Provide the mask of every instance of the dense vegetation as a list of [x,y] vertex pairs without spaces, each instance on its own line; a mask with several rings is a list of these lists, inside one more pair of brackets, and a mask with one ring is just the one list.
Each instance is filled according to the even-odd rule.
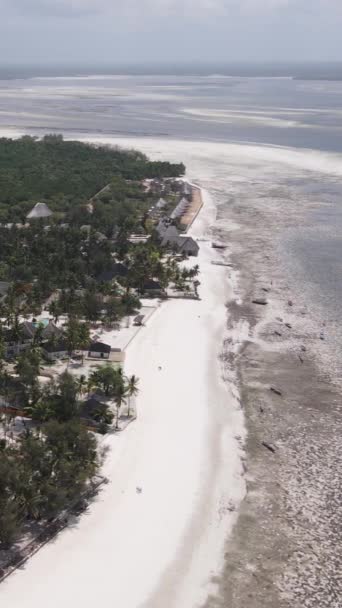
[[[117,426],[122,405],[126,404],[130,415],[130,400],[139,390],[136,376],[126,378],[121,370],[107,364],[96,370],[87,379],[84,375],[77,379],[67,372],[47,384],[41,382],[42,352],[42,328],[38,328],[29,347],[13,356],[4,355],[6,343],[19,344],[22,320],[40,314],[45,305],[56,322],[64,314],[63,337],[69,357],[76,350],[85,350],[90,343],[90,325],[97,322],[114,327],[124,316],[135,314],[141,305],[139,299],[148,281],[156,282],[161,291],[172,282],[181,288],[198,274],[198,268],[181,270],[174,255],[165,255],[150,226],[147,212],[160,196],[155,190],[147,191],[140,181],[146,178],[174,177],[184,173],[184,166],[150,162],[143,154],[65,141],[59,136],[46,136],[40,142],[28,136],[16,141],[0,138],[0,281],[7,283],[6,292],[0,303],[0,408],[1,412],[0,441],[0,546],[11,543],[25,521],[51,519],[81,495],[96,473],[99,464],[95,436],[86,429],[90,427],[104,433],[113,422]],[[27,214],[37,201],[45,202],[54,213],[46,220],[35,220],[24,226]],[[84,410],[86,393],[90,396],[92,391],[100,391],[105,397],[91,412]],[[24,413],[22,432],[13,431],[13,420],[18,412]],[[131,242],[129,236],[132,232],[152,236],[146,243]],[[109,399],[115,404],[114,411],[107,405]],[[15,222],[12,227],[5,226],[9,222]]]
[[[181,290],[189,290],[189,281],[197,276],[199,268],[181,268],[177,256],[163,250],[153,227],[150,211],[161,195],[159,178],[178,177],[184,173],[184,165],[149,161],[142,153],[63,141],[62,137],[49,135],[39,141],[29,136],[18,140],[0,139],[0,280],[4,293],[0,292],[0,549],[10,545],[27,522],[52,520],[65,508],[79,499],[92,481],[99,467],[99,458],[95,436],[89,429],[102,433],[118,426],[121,408],[125,403],[129,417],[132,409],[131,399],[139,392],[137,376],[126,377],[121,369],[108,363],[78,378],[67,371],[46,382],[42,382],[43,364],[47,366],[46,347],[56,347],[58,340],[63,341],[68,358],[76,351],[87,351],[91,340],[91,328],[99,326],[118,327],[124,317],[136,314],[141,306],[140,297],[150,285],[161,292],[172,283]],[[48,339],[43,338],[44,328],[33,319],[46,309],[59,325]],[[46,203],[53,214],[45,219],[34,219],[27,223],[26,215],[38,201]],[[7,348],[21,346],[23,319],[31,319],[36,331],[24,350]],[[171,179],[167,196],[171,208],[179,193],[179,182]],[[142,182],[147,178],[157,178],[153,187],[145,188]],[[132,233],[145,236],[142,243],[131,238]]]
[[[103,309],[103,302],[99,295],[109,286],[104,284],[103,275],[115,271],[118,261],[124,261],[126,276],[135,264],[135,257],[147,255],[143,269],[144,277],[121,277],[121,283],[128,288],[140,285],[153,276],[157,264],[147,263],[159,253],[152,244],[136,250],[127,240],[130,233],[146,233],[147,212],[158,196],[144,189],[140,178],[180,175],[184,170],[183,164],[154,163],[138,152],[130,152],[102,147],[98,148],[77,142],[64,142],[60,136],[46,136],[40,142],[28,136],[18,140],[0,139],[0,220],[15,220],[11,228],[4,224],[0,228],[0,280],[13,283],[9,302],[12,308],[24,300],[26,310],[37,313],[46,299],[57,289],[63,290],[59,308],[61,312],[68,313],[77,307],[80,314],[92,321],[99,317],[99,310]],[[46,202],[54,214],[48,221],[35,220],[25,227],[15,225],[26,221],[26,215],[38,200]],[[124,314],[127,310],[127,301],[112,300],[109,304],[110,317],[115,306]],[[80,288],[86,291],[81,299],[79,292]],[[164,273],[159,263],[159,275]],[[112,296],[117,297],[118,293],[112,290]]]
[[22,524],[29,519],[49,519],[55,516],[61,509],[80,496],[90,478],[95,474],[98,464],[96,441],[77,420],[77,418],[67,422],[50,421],[39,428],[24,431],[16,442],[7,442],[4,438],[0,444],[0,545],[6,546],[13,542]]
[[92,412],[84,411],[82,395],[87,392],[101,389],[107,398],[114,400],[116,410],[115,425],[117,429],[121,406],[128,403],[127,415],[130,416],[130,399],[138,393],[138,379],[133,375],[127,379],[120,368],[115,368],[110,364],[100,367],[91,374],[88,380],[83,376],[77,379],[67,372],[60,375],[57,381],[52,381],[43,387],[39,384],[40,362],[39,349],[35,347],[22,354],[18,359],[16,379],[9,375],[2,364],[0,376],[1,393],[7,392],[10,401],[9,390],[15,390],[16,396],[21,395],[20,401],[21,407],[30,423],[23,417],[24,431],[18,435],[14,434],[11,423],[16,414],[13,408],[4,408],[1,416],[2,438],[0,442],[0,547],[9,545],[16,537],[25,521],[54,518],[61,510],[79,499],[98,469],[99,463],[96,439],[87,430],[88,425],[96,424],[99,431],[104,433],[113,422],[114,415],[108,404],[100,402]]
[[23,221],[27,213],[37,201],[45,202],[55,211],[73,210],[86,202],[110,182],[117,175],[126,180],[141,180],[145,178],[164,177],[175,177],[184,173],[184,165],[161,162],[150,162],[142,153],[134,151],[128,152],[103,146],[97,147],[73,141],[63,141],[62,136],[48,135],[41,140],[26,136],[16,140],[0,138],[0,222],[9,221]]

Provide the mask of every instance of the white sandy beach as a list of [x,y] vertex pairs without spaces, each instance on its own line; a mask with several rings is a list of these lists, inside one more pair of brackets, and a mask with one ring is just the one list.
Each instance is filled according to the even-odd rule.
[[[199,260],[201,271],[200,301],[175,300],[164,303],[130,344],[127,353],[126,372],[137,374],[141,379],[138,401],[138,419],[123,434],[106,437],[109,452],[103,470],[110,481],[85,515],[32,558],[22,570],[15,573],[0,586],[0,603],[7,608],[55,608],[77,606],[84,608],[99,606],[185,608],[197,607],[211,590],[210,577],[218,573],[222,562],[225,537],[236,516],[231,508],[242,499],[245,490],[241,465],[241,445],[236,437],[244,434],[242,413],[235,398],[221,380],[219,359],[225,324],[225,301],[228,295],[225,268],[210,265],[216,255],[208,243],[202,242]],[[216,212],[207,196],[206,203],[191,230],[198,236],[204,235]],[[142,494],[136,493],[137,486],[142,487]]]

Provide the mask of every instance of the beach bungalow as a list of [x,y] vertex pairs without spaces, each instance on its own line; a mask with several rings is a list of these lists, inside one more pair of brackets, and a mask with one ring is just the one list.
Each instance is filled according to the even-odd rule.
[[171,247],[176,246],[177,250],[181,253],[183,253],[188,256],[197,256],[199,252],[199,245],[192,237],[180,234],[178,230],[175,226],[169,226],[165,232],[162,241],[162,246],[166,246]]
[[177,244],[179,248],[179,252],[184,254],[188,256],[198,256],[199,250],[199,246],[197,242],[191,237],[183,236],[179,236],[178,239]]
[[52,212],[45,203],[40,203],[39,201],[33,208],[26,216],[28,220],[44,219],[48,218],[52,216]]
[[107,423],[111,423],[113,419],[113,415],[110,410],[109,406],[105,403],[99,395],[94,394],[80,404],[80,417],[83,421],[87,423],[107,421]]
[[[20,324],[17,330],[8,329],[3,332],[3,336],[5,351],[5,357],[10,358],[16,356],[31,346],[39,335],[38,343],[43,344],[53,341],[57,343],[63,338],[63,331],[59,328],[51,321],[34,321],[26,321]],[[38,336],[36,332],[40,332]]]
[[160,238],[163,238],[167,230],[170,225],[170,219],[167,217],[162,217],[159,221],[157,226],[156,227],[157,232]]
[[28,348],[33,342],[36,331],[35,325],[31,322],[25,321],[19,325],[17,332],[12,329],[6,329],[3,331],[4,351],[4,356],[7,358],[11,358],[19,354]]
[[111,346],[101,342],[94,342],[89,346],[88,353],[88,358],[95,359],[108,359],[110,358],[111,350]]
[[39,322],[34,324],[37,332],[38,327],[42,327],[41,336],[42,341],[54,340],[58,340],[62,338],[63,334],[63,330],[62,329],[57,327],[51,319],[50,319],[47,324],[43,324]]
[[47,359],[54,362],[55,361],[64,359],[68,357],[68,348],[66,343],[63,339],[59,341],[53,344],[53,342],[47,343],[42,346],[43,353]]
[[128,268],[123,264],[121,263],[115,263],[111,269],[109,270],[104,271],[97,277],[99,282],[105,283],[109,283],[120,277],[123,278],[127,276],[129,272]]
[[150,296],[160,297],[165,295],[165,291],[161,285],[160,282],[155,279],[150,279],[146,281],[145,282],[143,286],[143,292]]
[[187,199],[183,197],[173,211],[170,216],[171,219],[177,219],[181,217],[189,207],[190,203]]
[[163,236],[162,242],[162,246],[177,244],[178,242],[179,234],[180,234],[178,230],[175,226],[171,225],[166,229],[166,230]]

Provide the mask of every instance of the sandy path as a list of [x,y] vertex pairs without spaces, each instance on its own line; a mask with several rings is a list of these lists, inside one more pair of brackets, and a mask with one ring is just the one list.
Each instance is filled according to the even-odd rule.
[[[203,242],[199,261],[201,268],[201,301],[173,301],[165,302],[128,348],[126,367],[128,373],[136,373],[141,379],[141,393],[138,399],[138,419],[122,435],[105,438],[110,449],[105,465],[105,473],[111,482],[75,526],[68,529],[38,553],[24,568],[5,581],[0,590],[0,604],[9,608],[43,608],[111,606],[134,608],[144,605],[148,606],[189,608],[206,598],[209,577],[221,563],[225,533],[235,516],[225,509],[230,502],[239,502],[244,491],[236,432],[241,432],[242,415],[233,397],[226,390],[220,379],[218,358],[225,321],[224,301],[227,287],[223,269],[210,264],[214,252]],[[196,221],[192,231],[202,234],[213,212],[208,206]],[[140,495],[136,490],[137,485],[144,489]]]

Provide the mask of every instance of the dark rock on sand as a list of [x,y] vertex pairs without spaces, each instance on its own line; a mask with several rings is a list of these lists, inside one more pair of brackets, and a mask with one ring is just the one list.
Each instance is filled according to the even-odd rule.
[[265,441],[262,441],[262,446],[264,447],[273,453],[277,452],[276,451],[276,448],[271,444]]
[[282,391],[279,389],[273,386],[271,386],[270,389],[271,391],[279,396],[282,396]]

